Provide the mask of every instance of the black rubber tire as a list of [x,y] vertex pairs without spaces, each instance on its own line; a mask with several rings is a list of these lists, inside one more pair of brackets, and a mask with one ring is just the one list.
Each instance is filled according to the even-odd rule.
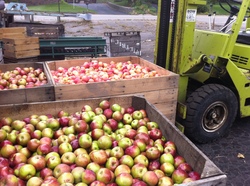
[[234,93],[228,88],[222,85],[216,84],[208,84],[204,85],[193,92],[188,98],[186,103],[187,105],[187,113],[185,121],[184,119],[185,135],[187,136],[192,140],[201,143],[207,143],[215,140],[219,138],[224,136],[232,125],[236,117],[238,106],[238,102],[236,97]]

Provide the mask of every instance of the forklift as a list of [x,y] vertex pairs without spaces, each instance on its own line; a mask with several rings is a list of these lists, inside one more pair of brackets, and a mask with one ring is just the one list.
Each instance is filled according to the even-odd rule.
[[154,55],[154,62],[158,65],[180,75],[176,119],[176,124],[184,133],[189,138],[193,141],[200,143],[207,143],[218,139],[226,135],[232,125],[237,117],[241,118],[250,116],[250,23],[249,19],[250,11],[250,0],[244,0],[240,1],[232,0],[218,0],[222,9],[226,10],[229,14],[224,26],[219,30],[204,30],[196,29],[196,18],[198,5],[205,5],[207,1],[201,0],[159,0],[158,9],[155,52]]

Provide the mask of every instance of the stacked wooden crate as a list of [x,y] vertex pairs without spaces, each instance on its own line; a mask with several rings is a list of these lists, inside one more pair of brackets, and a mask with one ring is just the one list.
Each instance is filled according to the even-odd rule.
[[26,27],[13,27],[9,28],[1,28],[0,31],[0,39],[2,40],[3,48],[4,59],[4,63],[34,61],[40,54],[39,38],[37,37],[31,37],[27,36],[27,34]]

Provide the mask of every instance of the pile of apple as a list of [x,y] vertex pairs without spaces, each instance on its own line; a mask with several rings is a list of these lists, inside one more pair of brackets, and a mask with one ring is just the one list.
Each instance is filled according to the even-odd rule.
[[80,186],[148,186],[165,186],[189,182],[200,179],[200,174],[194,171],[185,159],[178,154],[175,143],[164,138],[158,124],[148,118],[146,111],[144,109],[136,110],[132,107],[125,108],[116,103],[112,104],[107,100],[102,100],[97,107],[93,108],[88,105],[84,105],[78,112],[72,113],[62,110],[59,111],[55,117],[50,114],[44,115],[33,115],[19,120],[8,117],[4,117],[0,119],[0,185],[17,186],[25,185],[30,186],[69,186],[73,185]]
[[16,89],[21,88],[30,88],[39,86],[47,84],[47,79],[43,69],[39,68],[30,67],[26,67],[20,68],[22,67],[16,67],[15,69],[3,72],[0,71],[0,90]]
[[132,63],[131,61],[121,62],[117,62],[112,61],[108,63],[94,60],[90,62],[83,62],[83,64],[79,66],[74,66],[67,68],[59,67],[55,70],[51,70],[52,76],[56,84],[77,84],[95,82],[99,82],[112,81],[126,79],[147,78],[160,76],[158,72],[147,67],[142,66],[139,64]]

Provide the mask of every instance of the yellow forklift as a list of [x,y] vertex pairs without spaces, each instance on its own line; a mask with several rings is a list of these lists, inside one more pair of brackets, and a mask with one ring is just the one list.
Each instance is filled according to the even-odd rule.
[[206,143],[218,139],[226,134],[237,116],[241,118],[250,116],[250,28],[249,16],[250,10],[250,0],[235,1],[229,0],[219,1],[220,6],[229,13],[228,19],[220,30],[200,30],[196,29],[196,23],[197,9],[198,5],[205,5],[207,1],[201,0],[159,0],[159,5],[157,25],[155,53],[155,62],[156,64],[180,75],[176,123],[191,140],[201,143]]

